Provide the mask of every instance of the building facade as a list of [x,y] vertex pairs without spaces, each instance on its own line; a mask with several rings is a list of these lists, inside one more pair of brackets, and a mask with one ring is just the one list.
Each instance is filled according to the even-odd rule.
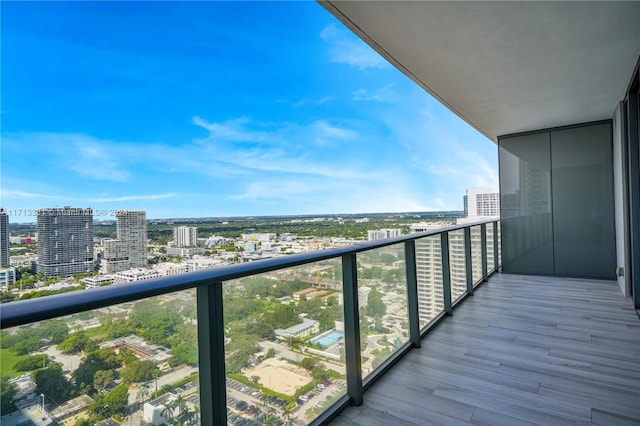
[[197,227],[180,226],[173,229],[174,241],[174,245],[177,247],[191,247],[197,245]]
[[4,208],[0,208],[0,267],[10,266],[9,245],[9,217],[7,213]]
[[367,231],[368,241],[374,241],[379,240],[396,237],[402,235],[402,231],[399,229],[381,229],[377,230],[371,230]]
[[108,274],[112,274],[130,269],[143,267],[147,266],[147,232],[146,211],[135,211],[123,210],[116,213],[117,223],[116,239],[108,239],[103,241],[104,250],[101,265],[101,272]]
[[[418,293],[418,305],[421,327],[425,325],[435,317],[443,308],[443,282],[442,263],[440,247],[440,235],[435,235],[416,240],[416,269]],[[464,248],[464,235],[462,230],[449,233],[449,253],[451,288],[451,298],[453,302],[466,291],[465,257]],[[411,233],[430,231],[443,227],[443,223],[420,223],[411,225]]]
[[94,270],[93,241],[93,211],[89,208],[79,208],[66,207],[62,208],[50,208],[38,210],[37,221],[37,247],[38,259],[36,264],[37,272],[49,277],[61,276],[66,277],[79,273],[90,272]]
[[485,219],[486,218],[496,218],[500,216],[500,193],[487,188],[468,188],[464,197],[464,206],[465,216],[470,220],[476,221]]

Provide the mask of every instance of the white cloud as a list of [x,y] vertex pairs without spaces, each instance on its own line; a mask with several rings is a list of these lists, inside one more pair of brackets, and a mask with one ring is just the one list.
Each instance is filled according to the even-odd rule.
[[130,175],[121,161],[122,157],[117,153],[118,149],[117,144],[111,141],[100,140],[87,135],[74,133],[33,132],[35,133],[21,133],[7,135],[7,143],[27,147],[31,150],[36,151],[38,155],[54,173],[64,173],[70,171],[91,179],[124,182],[128,180]]
[[383,87],[371,93],[370,93],[365,89],[360,89],[352,93],[353,100],[358,101],[374,101],[379,102],[392,101],[397,99],[397,94],[393,90],[393,85],[387,85]]
[[332,125],[324,120],[317,120],[311,125],[317,133],[317,136],[322,137],[326,137],[336,139],[354,139],[358,137],[358,133],[352,130],[346,129],[336,126]]
[[123,196],[111,198],[102,198],[90,199],[87,201],[94,202],[112,202],[133,201],[154,200],[170,198],[177,196],[175,193],[167,193],[165,194],[159,194],[141,195]]
[[97,141],[83,135],[75,135],[72,139],[75,156],[67,163],[70,169],[86,177],[94,179],[125,182],[129,179],[130,175],[121,165],[113,155],[104,148],[104,142]]
[[250,121],[250,119],[244,117],[222,123],[212,123],[197,116],[193,118],[193,123],[208,130],[212,139],[221,139],[229,141],[252,142],[262,141],[265,139],[265,135],[261,132],[249,131],[242,126]]
[[[303,99],[296,102],[293,102],[292,105],[297,108],[307,105],[323,105],[328,103],[331,102],[336,99],[334,96],[326,96],[319,99]],[[280,102],[288,102],[285,100],[280,100],[282,101],[277,101]]]
[[328,54],[331,62],[345,64],[361,69],[374,68],[382,68],[388,65],[386,61],[381,56],[353,34],[335,24],[330,24],[321,31],[320,36],[328,45]]
[[70,200],[74,198],[64,196],[49,194],[36,193],[25,191],[6,189],[2,188],[2,196],[5,197],[30,198],[37,198],[57,200]]
[[[199,122],[206,123],[206,128],[215,129],[209,136],[195,141],[204,150],[199,153],[199,158],[210,158],[212,168],[219,163],[242,170],[310,175],[315,175],[332,178],[361,178],[374,176],[375,173],[361,171],[350,163],[351,158],[345,158],[342,164],[336,165],[335,158],[321,158],[321,152],[310,150],[305,140],[315,140],[318,145],[330,145],[345,140],[355,140],[359,135],[355,132],[332,124],[324,120],[319,120],[309,124],[281,123],[254,123],[247,120],[233,121],[233,134],[261,135],[259,146],[251,146],[241,143],[233,136],[229,138],[220,137],[219,129],[228,123],[211,123],[199,118]],[[262,128],[266,130],[255,130]]]

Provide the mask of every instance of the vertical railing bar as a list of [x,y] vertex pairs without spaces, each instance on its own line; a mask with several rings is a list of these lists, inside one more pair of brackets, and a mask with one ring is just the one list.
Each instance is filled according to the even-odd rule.
[[471,297],[474,291],[473,282],[472,264],[471,247],[471,230],[469,226],[464,228],[464,242],[465,264],[467,292]]
[[357,273],[356,253],[342,255],[343,284],[344,304],[345,334],[345,358],[347,382],[347,392],[351,400],[351,404],[358,406],[362,404],[363,400],[362,372],[361,365],[361,351],[359,317]]
[[443,232],[440,234],[441,260],[443,287],[444,309],[447,315],[452,315],[453,310],[452,309],[451,284],[450,264],[448,232]]
[[198,348],[199,358],[200,406],[201,425],[220,425],[227,424],[226,389],[226,383],[224,341],[223,312],[222,282],[214,282],[210,284],[204,284],[197,287]]
[[406,272],[409,326],[410,339],[414,347],[418,348],[421,344],[420,333],[420,323],[418,305],[418,290],[417,283],[416,260],[416,255],[415,240],[405,241],[405,254]]
[[493,239],[494,261],[494,271],[498,273],[499,265],[499,248],[498,244],[500,244],[498,237],[498,221],[494,221],[493,224]]
[[487,237],[486,224],[482,223],[480,228],[481,232],[481,254],[482,276],[482,281],[487,281],[488,279],[487,267],[488,263],[487,254]]

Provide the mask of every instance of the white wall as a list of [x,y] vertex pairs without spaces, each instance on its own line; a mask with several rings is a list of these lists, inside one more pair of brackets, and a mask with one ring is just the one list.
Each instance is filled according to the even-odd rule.
[[616,266],[624,268],[624,276],[617,277],[617,281],[624,296],[628,298],[630,291],[625,262],[625,238],[624,215],[624,179],[623,172],[624,168],[622,155],[624,139],[624,127],[625,125],[622,112],[623,105],[621,101],[615,109],[613,117],[613,170],[614,174],[613,178],[614,188],[614,210],[616,245]]

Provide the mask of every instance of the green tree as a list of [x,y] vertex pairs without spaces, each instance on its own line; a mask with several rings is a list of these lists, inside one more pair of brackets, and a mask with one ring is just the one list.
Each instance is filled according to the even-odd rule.
[[2,375],[0,378],[0,416],[3,416],[17,410],[13,402],[13,398],[16,393],[16,390],[13,384],[8,381],[8,377]]
[[129,363],[120,373],[123,382],[128,383],[141,382],[151,380],[154,376],[154,372],[158,370],[154,362],[149,360],[136,360]]
[[32,371],[40,368],[44,368],[51,363],[50,358],[45,354],[39,354],[35,355],[32,355],[18,361],[14,364],[13,369],[16,371]]
[[305,369],[309,371],[313,370],[315,368],[319,365],[318,361],[314,359],[309,357],[305,357],[301,362],[301,366]]
[[0,291],[0,303],[10,302],[16,299],[17,297],[16,295],[10,292],[6,291]]
[[121,366],[121,362],[117,355],[111,350],[107,348],[105,348],[90,352],[75,372],[76,384],[79,388],[88,386],[92,388],[94,383],[94,376],[97,371],[115,369]]
[[383,317],[386,313],[386,306],[382,300],[382,293],[375,289],[372,289],[368,296],[368,299],[366,309],[366,314],[372,317],[377,318]]
[[125,385],[120,385],[111,390],[107,395],[98,394],[95,396],[94,401],[90,407],[90,411],[102,418],[107,418],[116,415],[125,415],[128,402],[128,387]]
[[114,376],[113,370],[97,370],[94,375],[93,386],[97,391],[101,392],[107,389],[109,385],[113,384]]
[[37,370],[31,374],[36,386],[36,392],[39,394],[44,394],[50,398],[54,398],[55,401],[60,402],[66,401],[71,395],[71,385],[67,380],[64,375],[61,365],[57,363],[52,363],[46,368]]
[[156,301],[152,300],[144,300],[135,304],[129,316],[132,325],[136,330],[136,334],[154,343],[162,346],[166,346],[170,337],[176,333],[178,325],[183,323],[182,316],[172,305],[168,304],[158,305]]
[[58,349],[65,353],[78,353],[82,351],[89,352],[93,351],[98,349],[98,345],[94,341],[90,339],[82,332],[68,334],[65,339],[58,345]]
[[258,349],[258,341],[260,340],[259,336],[237,333],[233,333],[231,340],[226,346],[226,350],[228,354],[233,354],[227,360],[227,372],[232,373],[239,373],[241,369],[247,366],[250,358]]

